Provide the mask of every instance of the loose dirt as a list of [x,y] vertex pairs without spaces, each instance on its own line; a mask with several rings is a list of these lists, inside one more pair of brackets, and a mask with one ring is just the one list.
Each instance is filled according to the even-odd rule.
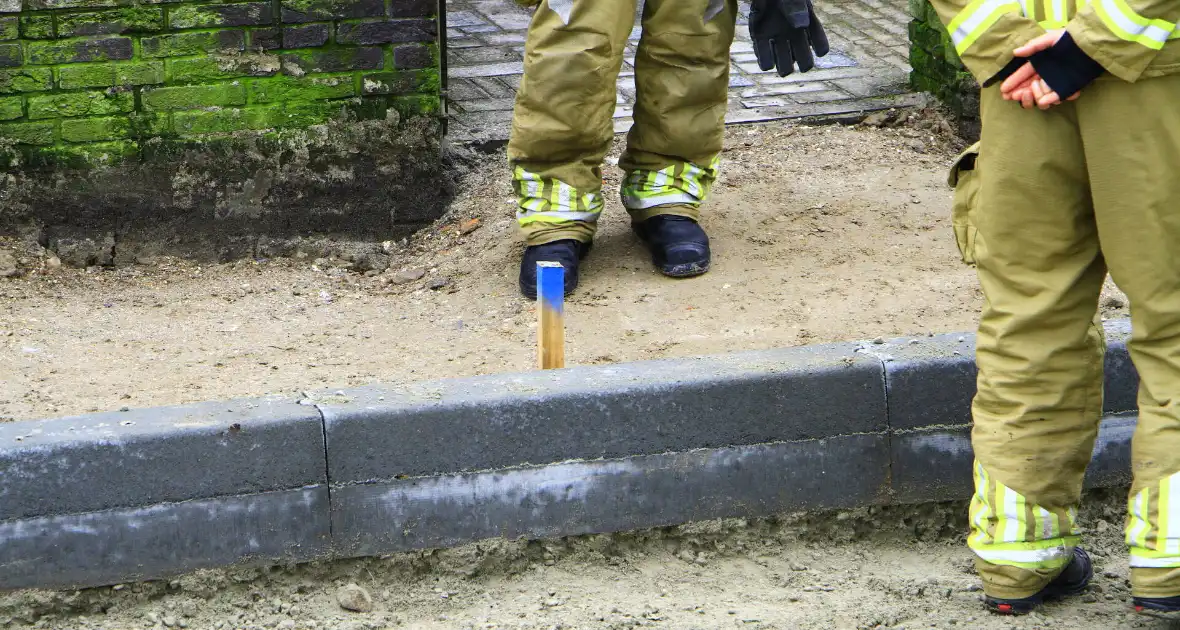
[[[19,252],[33,269],[25,277],[0,281],[0,419],[16,420],[273,393],[295,394],[307,389],[534,370],[536,315],[515,287],[522,244],[513,221],[513,203],[500,154],[487,156],[466,178],[463,193],[445,219],[406,243],[387,243],[392,266],[382,274],[366,276],[346,269],[354,264],[340,258],[255,260],[202,268],[168,259],[123,269],[68,270],[35,252]],[[715,248],[713,271],[696,279],[674,280],[656,274],[617,200],[619,170],[608,165],[604,173],[608,202],[596,248],[584,265],[582,284],[567,304],[567,364],[596,364],[890,336],[973,330],[981,300],[973,270],[961,263],[952,236],[946,169],[960,146],[939,116],[926,112],[886,127],[807,127],[784,123],[729,129],[721,179],[702,219]],[[1124,301],[1111,285],[1105,309],[1109,316],[1125,316]]]
[[[971,555],[964,545],[966,505],[962,503],[869,509],[751,521],[717,521],[647,531],[543,541],[492,541],[446,550],[262,570],[204,571],[172,580],[71,592],[23,592],[0,597],[0,627],[14,629],[93,630],[185,628],[218,630],[307,629],[335,630],[436,629],[715,629],[976,628],[984,630],[1050,628],[1169,628],[1164,621],[1137,615],[1130,610],[1127,564],[1121,542],[1122,492],[1089,494],[1080,519],[1097,574],[1087,592],[1022,618],[996,617],[983,610]],[[358,588],[372,599],[372,610],[351,613],[340,604],[353,605]]]
[[[0,628],[72,630],[151,628],[238,629],[533,628],[1166,628],[1128,610],[1127,566],[1120,538],[1124,496],[1092,494],[1081,518],[1099,573],[1086,595],[1017,621],[986,615],[964,538],[966,508],[962,503],[705,523],[648,531],[544,541],[490,541],[448,550],[290,567],[204,571],[173,580],[71,592],[24,592],[0,595]],[[124,269],[65,270],[43,253],[16,248],[23,276],[0,282],[0,417],[16,421],[93,411],[316,389],[534,369],[535,313],[515,289],[520,244],[500,155],[468,173],[463,194],[448,217],[408,242],[387,244],[391,265],[386,272],[355,273],[345,259],[262,260],[204,267],[163,259]],[[959,147],[939,118],[927,112],[896,125],[848,128],[777,124],[729,129],[723,175],[703,218],[714,244],[714,269],[702,278],[678,281],[659,276],[628,229],[624,212],[611,198],[597,246],[567,307],[568,362],[577,365],[973,329],[980,300],[973,271],[959,262],[950,227],[946,168]],[[1102,307],[1107,317],[1125,317],[1125,299],[1110,285]],[[617,190],[619,174],[607,169],[607,191]]]

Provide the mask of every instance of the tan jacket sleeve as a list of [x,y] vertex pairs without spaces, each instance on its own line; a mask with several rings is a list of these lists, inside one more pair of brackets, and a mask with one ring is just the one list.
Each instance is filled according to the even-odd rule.
[[1168,41],[1176,35],[1176,23],[1180,16],[1180,0],[1088,0],[1066,27],[1080,49],[1115,76],[1129,82],[1136,81]]
[[1046,32],[1038,23],[1022,14],[1021,4],[1014,0],[930,0],[940,19],[949,32],[956,50],[964,65],[979,83],[983,84],[1005,68],[1014,57],[1013,51]]

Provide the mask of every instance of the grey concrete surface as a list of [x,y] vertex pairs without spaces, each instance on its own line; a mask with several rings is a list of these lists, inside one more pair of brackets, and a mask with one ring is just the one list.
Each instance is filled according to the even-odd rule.
[[[962,499],[973,494],[972,469],[974,454],[971,447],[969,426],[930,428],[893,434],[891,440],[891,487],[894,501],[901,503],[916,503]],[[1135,415],[1109,415],[1103,418],[1086,478],[1087,487],[1118,487],[1130,484],[1130,442],[1135,423]]]
[[[430,382],[395,388],[379,386],[307,394],[300,399],[265,398],[127,411],[0,425],[0,589],[38,586],[72,588],[164,577],[206,567],[326,559],[459,544],[489,537],[546,537],[650,527],[728,516],[756,516],[791,510],[965,499],[971,495],[970,400],[974,393],[971,334],[798,348]],[[1110,322],[1106,415],[1086,482],[1092,487],[1128,484],[1137,377],[1124,349],[1130,331],[1125,322]]]
[[717,518],[765,516],[795,510],[845,508],[884,502],[888,495],[888,449],[885,435],[848,435],[825,439],[640,456],[622,459],[557,463],[547,466],[460,475],[444,475],[375,484],[345,486],[333,489],[333,532],[338,551],[347,555],[374,555],[420,548],[449,547],[482,538],[550,537],[632,530]]
[[39,517],[0,522],[0,589],[39,588],[70,589],[169,577],[195,570],[233,565],[246,566],[283,564],[306,561],[329,556],[330,531],[328,490],[323,485],[312,488],[238,496],[219,496],[197,501],[157,504],[97,512]]
[[78,513],[297,488],[326,483],[326,467],[321,418],[316,409],[298,405],[293,400],[271,397],[92,414],[41,421],[0,424],[0,522],[23,517]]
[[331,483],[340,484],[558,462],[570,459],[617,459],[629,456],[886,431],[887,422],[881,365],[876,359],[855,353],[855,346],[848,344],[745,353],[696,359],[656,361],[442,381],[396,389],[366,388],[319,394],[326,427]]

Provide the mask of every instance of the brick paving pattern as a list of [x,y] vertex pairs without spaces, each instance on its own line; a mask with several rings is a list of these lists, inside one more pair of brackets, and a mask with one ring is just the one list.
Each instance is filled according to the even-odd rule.
[[[829,36],[832,52],[817,61],[817,69],[780,78],[774,71],[762,72],[756,63],[746,24],[748,1],[740,1],[739,25],[731,54],[730,101],[727,123],[732,124],[789,118],[857,115],[917,101],[908,84],[909,63],[908,16],[906,0],[817,0],[816,10]],[[530,13],[508,0],[447,0],[448,97],[449,133],[456,141],[502,141],[508,138],[514,97],[522,71],[523,50]],[[631,124],[630,113],[634,101],[633,60],[640,33],[637,14],[636,28],[632,32],[618,83],[615,132],[624,133]]]

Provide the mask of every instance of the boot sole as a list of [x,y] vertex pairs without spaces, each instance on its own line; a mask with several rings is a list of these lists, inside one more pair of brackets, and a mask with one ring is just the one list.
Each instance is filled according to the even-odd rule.
[[710,267],[710,262],[706,261],[701,263],[688,263],[672,265],[657,265],[660,269],[661,273],[667,276],[677,278],[684,278],[698,276],[707,273]]

